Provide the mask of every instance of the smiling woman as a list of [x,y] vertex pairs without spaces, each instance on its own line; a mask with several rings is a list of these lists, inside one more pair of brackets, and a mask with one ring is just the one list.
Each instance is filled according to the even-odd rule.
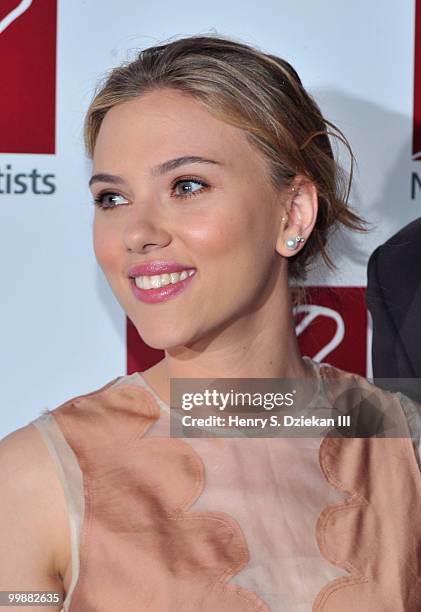
[[[31,485],[2,480],[6,496],[0,523],[14,525],[0,536],[8,551],[8,566],[0,564],[0,588],[17,588],[29,585],[59,588],[65,593],[64,610],[114,612],[222,611],[415,612],[421,608],[417,554],[421,545],[421,527],[409,519],[421,508],[417,407],[406,398],[381,391],[362,378],[313,361],[300,355],[293,321],[290,282],[304,279],[308,265],[318,253],[329,264],[325,240],[336,226],[362,230],[364,223],[348,205],[349,186],[334,158],[329,137],[336,136],[349,147],[343,134],[325,119],[289,62],[228,38],[195,35],[141,51],[136,60],[114,69],[100,86],[88,110],[85,125],[86,147],[94,165],[90,185],[95,206],[93,234],[95,256],[117,300],[148,346],[166,351],[163,360],[145,372],[120,376],[91,393],[70,400],[7,437],[0,445],[2,465],[12,465],[23,443],[37,482],[48,482],[48,508],[57,507],[51,538],[44,527],[50,520]],[[226,379],[291,379],[307,393],[294,395],[294,409],[310,417],[320,408],[331,416],[352,415],[352,429],[334,428],[322,440],[316,432],[285,437],[268,430],[265,436],[214,437],[215,429],[199,428],[198,437],[171,438],[171,379]],[[22,522],[37,529],[27,562],[14,546],[22,540]]]

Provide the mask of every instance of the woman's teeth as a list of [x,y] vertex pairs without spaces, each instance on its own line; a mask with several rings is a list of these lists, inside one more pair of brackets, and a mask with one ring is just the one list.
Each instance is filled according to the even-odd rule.
[[184,270],[181,272],[175,272],[167,274],[148,276],[147,275],[135,277],[135,283],[137,287],[145,290],[159,288],[166,285],[170,284],[174,284],[185,279],[193,274],[195,270],[191,269],[192,270]]

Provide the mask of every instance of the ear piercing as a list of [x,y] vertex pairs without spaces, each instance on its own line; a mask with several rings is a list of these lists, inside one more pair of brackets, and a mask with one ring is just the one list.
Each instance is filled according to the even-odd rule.
[[297,247],[299,243],[301,243],[305,242],[305,238],[301,236],[296,236],[296,237],[285,240],[285,246],[290,250],[295,250]]

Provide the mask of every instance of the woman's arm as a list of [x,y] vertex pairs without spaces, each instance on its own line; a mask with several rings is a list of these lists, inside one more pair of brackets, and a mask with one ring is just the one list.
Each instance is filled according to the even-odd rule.
[[[0,440],[0,591],[25,590],[25,591],[38,590],[60,592],[64,598],[63,580],[65,559],[65,539],[68,535],[67,514],[64,494],[50,454],[35,426],[29,424],[17,430]],[[56,604],[50,607],[32,606],[23,606],[18,609],[27,611],[42,610],[61,610],[62,604]]]

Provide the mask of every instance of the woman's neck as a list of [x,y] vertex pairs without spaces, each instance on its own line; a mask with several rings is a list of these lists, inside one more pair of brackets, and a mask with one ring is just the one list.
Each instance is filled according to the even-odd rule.
[[223,331],[215,332],[212,337],[208,336],[192,346],[179,346],[165,351],[165,357],[157,364],[142,373],[146,381],[165,403],[170,404],[170,380],[177,378],[267,378],[292,379],[313,377],[314,373],[312,368],[301,356],[295,331],[295,327],[290,304],[284,304],[287,309],[283,317],[261,317],[258,325],[256,315],[240,318],[231,326]]

